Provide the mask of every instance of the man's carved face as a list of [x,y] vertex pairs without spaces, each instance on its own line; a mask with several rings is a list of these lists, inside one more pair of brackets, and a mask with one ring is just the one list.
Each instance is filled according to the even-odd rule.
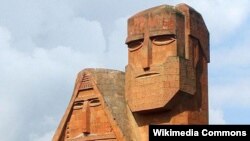
[[163,6],[161,7],[153,8],[142,12],[130,18],[128,22],[128,36],[126,42],[128,46],[128,56],[129,60],[126,69],[126,96],[130,109],[134,112],[138,112],[163,108],[168,102],[177,92],[179,90],[180,78],[180,66],[181,62],[180,57],[184,58],[185,50],[185,31],[184,16],[169,6]]

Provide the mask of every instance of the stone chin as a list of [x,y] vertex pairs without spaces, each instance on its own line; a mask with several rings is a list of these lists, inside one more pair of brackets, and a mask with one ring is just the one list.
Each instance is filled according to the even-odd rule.
[[[192,70],[191,64],[188,60],[178,56],[172,56],[168,57],[165,63],[161,65],[157,65],[151,66],[149,71],[143,71],[139,68],[134,68],[130,65],[126,65],[126,79],[125,83],[126,89],[125,91],[126,95],[126,99],[129,107],[132,112],[139,112],[143,113],[159,111],[164,110],[171,110],[174,105],[177,104],[176,100],[179,96],[177,95],[184,95],[191,96],[195,94],[196,87],[195,85],[196,83],[194,73],[189,73],[194,70]],[[172,102],[174,98],[176,102]]]

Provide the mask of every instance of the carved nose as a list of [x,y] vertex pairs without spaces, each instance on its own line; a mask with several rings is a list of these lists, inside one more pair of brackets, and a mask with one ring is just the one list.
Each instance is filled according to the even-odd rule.
[[142,60],[142,66],[145,72],[146,71],[150,69],[151,57],[151,42],[149,38],[150,37],[145,37],[144,40],[142,50],[142,57],[143,55]]
[[82,113],[82,119],[83,117],[82,122],[82,132],[85,133],[89,133],[90,131],[90,112],[89,105],[89,101],[85,101],[83,106]]

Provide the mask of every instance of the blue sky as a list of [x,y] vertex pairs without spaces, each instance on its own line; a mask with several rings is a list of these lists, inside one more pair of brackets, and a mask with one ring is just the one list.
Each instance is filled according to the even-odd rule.
[[209,67],[209,96],[210,124],[250,124],[250,74],[250,40],[248,39],[250,34],[250,8],[249,10],[250,1],[246,0],[237,1],[217,0],[205,0],[201,1],[189,0],[160,0],[156,1],[134,0],[119,1],[115,0],[105,0],[101,1],[95,0],[76,0],[72,1],[68,0],[22,0],[24,1],[10,0],[6,1],[0,0],[0,103],[0,126],[1,140],[10,141],[15,141],[20,139],[28,141],[46,141],[50,140],[65,110],[71,96],[76,75],[80,70],[90,67],[101,67],[122,70],[127,63],[127,49],[124,43],[126,36],[126,21],[128,17],[144,9],[163,4],[167,4],[174,5],[183,2],[187,3],[201,13],[205,21],[210,32],[211,42],[210,40],[211,60]]

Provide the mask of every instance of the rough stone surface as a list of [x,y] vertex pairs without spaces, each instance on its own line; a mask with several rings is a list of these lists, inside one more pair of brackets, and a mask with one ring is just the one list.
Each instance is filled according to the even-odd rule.
[[128,63],[125,73],[120,71],[105,69],[85,69],[79,73],[76,82],[74,91],[68,107],[53,138],[53,141],[88,141],[100,140],[113,141],[148,141],[148,126],[151,124],[208,124],[208,79],[207,64],[210,60],[209,47],[209,33],[202,17],[197,11],[185,4],[180,4],[175,6],[164,5],[151,8],[136,14],[128,19],[128,35],[126,41],[128,48]]

